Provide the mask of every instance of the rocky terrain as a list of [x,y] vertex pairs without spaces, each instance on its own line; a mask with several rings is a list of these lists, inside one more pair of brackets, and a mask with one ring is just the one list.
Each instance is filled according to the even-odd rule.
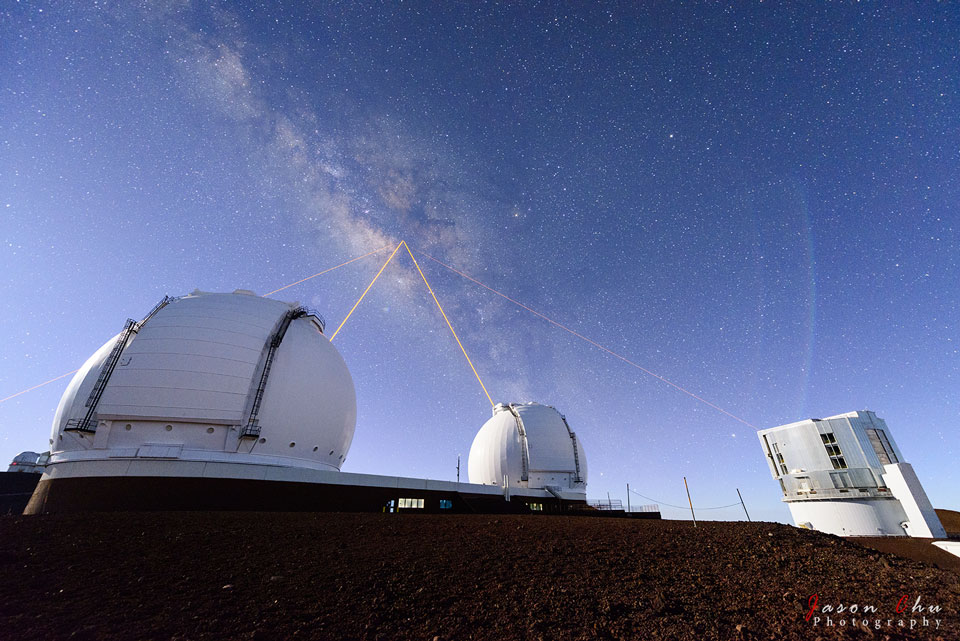
[[960,512],[943,509],[935,509],[936,512],[943,526],[949,535],[953,537],[960,537]]
[[[0,517],[0,637],[25,641],[59,639],[414,639],[430,641],[469,639],[789,639],[960,639],[960,573],[863,547],[859,543],[778,524],[664,521],[542,516],[192,512]],[[923,611],[910,612],[918,597]]]

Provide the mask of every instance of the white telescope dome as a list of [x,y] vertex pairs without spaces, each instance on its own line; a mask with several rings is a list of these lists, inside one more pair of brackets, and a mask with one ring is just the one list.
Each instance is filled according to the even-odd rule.
[[566,491],[585,492],[587,477],[586,458],[581,444],[568,425],[564,416],[553,407],[536,403],[520,404],[499,404],[493,408],[493,416],[481,427],[474,440],[469,453],[468,470],[470,483],[504,485],[533,489],[556,488]]
[[185,297],[167,300],[144,320],[111,339],[85,362],[63,394],[52,425],[51,452],[82,454],[82,458],[173,458],[275,465],[339,470],[348,452],[355,430],[356,400],[353,382],[344,360],[323,333],[323,321],[316,314],[292,304],[237,291],[229,294],[195,292]]

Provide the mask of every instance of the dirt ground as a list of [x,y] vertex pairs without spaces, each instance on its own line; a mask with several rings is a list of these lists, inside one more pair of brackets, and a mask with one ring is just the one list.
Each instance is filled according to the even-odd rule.
[[931,544],[932,539],[901,537],[850,537],[850,541],[871,549],[892,554],[922,562],[926,564],[955,572],[960,576],[960,557],[954,555]]
[[[960,639],[960,574],[867,548],[836,537],[771,523],[700,523],[548,516],[220,513],[121,513],[0,518],[0,637],[25,641],[59,639],[381,639],[385,640],[700,639]],[[806,621],[812,595],[816,595],[817,611]],[[857,616],[836,610],[841,605],[859,609]],[[918,597],[923,611],[910,612]]]
[[935,509],[936,512],[940,520],[948,535],[952,537],[960,537],[960,512],[943,509]]

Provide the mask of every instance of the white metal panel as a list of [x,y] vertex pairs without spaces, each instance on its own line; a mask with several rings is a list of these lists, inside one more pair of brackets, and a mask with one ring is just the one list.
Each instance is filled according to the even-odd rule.
[[[541,488],[548,483],[572,487],[575,482],[576,466],[573,440],[559,413],[552,407],[533,403],[513,406],[522,419],[526,436],[529,456],[527,481],[523,481],[523,453],[517,420],[506,406],[497,406],[492,417],[482,427],[473,441],[468,461],[468,472],[471,483],[502,485],[504,476],[508,476],[511,487]],[[585,487],[587,468],[582,443],[577,439],[577,446],[582,484],[576,487],[581,492]]]
[[287,303],[253,296],[230,294],[196,294],[177,300],[163,308],[143,326],[126,349],[105,390],[97,414],[106,419],[147,417],[237,423],[242,420],[255,371],[275,326],[291,306]]
[[[149,476],[245,479],[375,487],[399,489],[463,492],[495,496],[503,494],[499,487],[424,479],[338,472],[330,469],[313,469],[263,462],[270,461],[269,457],[262,457],[263,461],[224,462],[216,461],[169,459],[150,459],[104,460],[89,458],[89,453],[74,452],[64,456],[83,457],[76,460],[61,460],[46,469],[44,478],[71,478],[95,476],[123,476],[140,477]],[[543,490],[520,488],[513,493],[517,496],[546,498],[551,495]],[[569,492],[563,491],[563,497],[577,499],[583,497],[575,491]]]
[[222,391],[179,388],[115,386],[113,398],[122,398],[124,403],[100,404],[104,408],[98,413],[102,418],[125,420],[136,418],[155,418],[159,420],[189,420],[233,424],[240,423],[247,394]]
[[210,462],[205,464],[203,472],[203,478],[240,478],[247,479],[264,480],[270,469],[269,465],[259,465],[224,462]]
[[137,456],[140,458],[168,458],[175,459],[179,457],[183,448],[183,444],[145,444],[138,449]]
[[906,463],[884,465],[883,478],[893,494],[900,502],[909,522],[907,532],[911,537],[932,538],[946,538],[946,533],[915,472],[910,464]]
[[[260,334],[264,324],[260,318],[244,313],[243,307],[235,306],[224,307],[210,304],[203,313],[197,313],[197,310],[182,305],[171,309],[167,314],[154,316],[149,323],[155,328],[171,327],[175,328],[182,327],[203,328],[220,331],[229,331],[235,333],[256,336]],[[218,310],[216,316],[212,316],[208,312],[214,309]]]
[[932,544],[938,547],[949,553],[954,555],[960,557],[960,541],[936,541]]
[[514,416],[508,412],[496,412],[479,430],[472,444],[468,459],[468,476],[471,483],[502,485],[504,475],[508,475],[512,484],[519,483],[522,473],[522,462],[520,452],[519,437]]
[[814,529],[839,536],[904,536],[905,532],[899,525],[906,520],[906,516],[898,501],[891,499],[858,500],[854,499],[842,500],[811,500],[787,502],[796,525],[810,523]]
[[[930,537],[946,535],[911,466],[903,462],[902,456],[885,422],[867,409],[838,415],[819,420],[802,421],[758,432],[761,437],[766,436],[771,443],[778,443],[791,469],[799,465],[805,473],[787,476],[784,480],[788,487],[786,500],[797,523],[811,523],[815,529],[846,536],[902,536],[908,533],[913,536]],[[867,434],[866,429],[881,429],[901,463],[882,466]],[[848,469],[835,471],[819,439],[819,433],[834,433]],[[877,482],[890,488],[881,493],[876,487]],[[809,426],[815,426],[818,433],[808,433]],[[847,484],[835,485],[833,476]],[[905,522],[909,523],[906,532],[901,524]]]
[[526,404],[514,407],[523,422],[527,436],[529,455],[529,470],[539,472],[576,472],[574,456],[574,444],[560,414],[554,408],[544,405]]
[[[259,351],[264,341],[265,337],[270,335],[273,326],[261,328],[256,334],[236,332],[219,327],[202,327],[187,325],[154,325],[152,320],[162,319],[162,315],[167,308],[163,309],[141,329],[142,334],[156,340],[168,339],[198,341],[202,342],[221,343]],[[228,319],[213,316],[207,318],[214,325],[220,324]],[[274,323],[285,310],[279,308]],[[176,301],[168,307],[176,306],[181,301]],[[135,354],[140,350],[134,350],[129,353]]]
[[195,371],[192,361],[189,365],[192,369],[174,369],[172,367],[187,366],[185,363],[174,363],[171,368],[143,369],[133,369],[123,373],[119,380],[111,379],[110,387],[118,390],[127,387],[134,389],[157,388],[161,389],[207,391],[246,395],[250,385],[250,376],[238,375],[232,372]]
[[85,362],[73,377],[62,395],[54,417],[51,436],[51,451],[56,451],[68,446],[74,447],[79,446],[84,447],[92,445],[92,439],[79,439],[73,436],[66,444],[60,436],[64,436],[63,429],[68,420],[83,417],[87,410],[85,404],[99,375],[102,366],[119,337],[119,333],[105,343]]
[[583,490],[585,493],[585,488],[588,478],[588,469],[587,458],[580,438],[577,435],[577,444],[580,469],[580,480],[584,487]]
[[356,397],[352,378],[342,356],[309,318],[302,317],[292,321],[276,354],[266,387],[259,415],[261,436],[267,440],[256,445],[253,453],[321,462],[339,469],[352,443],[356,421]]
[[[202,374],[223,375],[225,370],[232,372],[230,376],[249,379],[253,371],[253,367],[247,362],[251,359],[246,355],[241,359],[235,359],[224,356],[222,346],[215,346],[212,351],[218,355],[204,355],[184,349],[184,341],[177,341],[180,349],[179,353],[168,347],[152,353],[150,357],[152,364],[161,371],[177,371],[182,364],[184,354],[189,354],[191,358],[191,372]],[[131,355],[124,355],[118,364],[118,369],[128,367],[132,361]],[[196,344],[186,343],[186,346],[196,346]],[[141,349],[147,347],[141,344]]]
[[[256,361],[262,352],[262,346],[256,349],[226,343],[195,340],[189,337],[171,338],[153,338],[148,332],[144,336],[145,329],[136,337],[137,347],[137,353],[141,354],[204,357],[233,361],[233,368],[240,364],[249,364],[251,360]],[[126,354],[121,362],[129,358],[131,354]]]
[[[831,424],[836,425],[837,430],[844,434],[841,446],[848,467],[875,467],[880,463],[870,446],[865,430],[872,426],[869,418],[864,417],[861,412],[856,412],[851,415],[836,419],[831,419]],[[842,437],[838,435],[838,441]]]
[[345,362],[311,317],[292,320],[273,360],[259,414],[261,433],[256,443],[248,441],[238,450],[239,431],[234,426],[245,423],[269,339],[291,304],[249,295],[196,293],[161,308],[127,345],[97,409],[99,418],[108,421],[97,430],[99,451],[89,450],[94,440],[70,433],[59,439],[62,424],[85,413],[84,403],[115,340],[108,341],[84,366],[64,393],[54,426],[55,460],[67,455],[107,459],[119,454],[146,457],[185,458],[337,471],[345,458],[353,438],[356,416],[355,389]]
[[131,462],[126,474],[128,476],[186,477],[202,477],[206,463],[201,461],[182,461],[171,458],[151,458],[149,459],[138,459]]

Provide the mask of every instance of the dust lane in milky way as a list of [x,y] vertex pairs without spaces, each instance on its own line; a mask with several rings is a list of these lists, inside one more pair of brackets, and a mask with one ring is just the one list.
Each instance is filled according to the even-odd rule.
[[[402,240],[419,250],[758,427],[870,408],[887,421],[936,507],[957,506],[958,324],[960,161],[960,62],[955,45],[960,19],[950,6],[565,6],[558,4],[327,3],[319,7],[237,2],[82,6],[33,1],[0,8],[0,109],[5,127],[0,139],[0,263],[4,277],[0,394],[4,398],[76,368],[130,318],[139,318],[165,294],[246,289],[262,294]],[[429,260],[417,260],[493,402],[541,401],[563,410],[591,458],[590,492],[626,499],[625,486],[681,506],[684,475],[701,505],[734,505],[738,486],[754,518],[788,520],[754,430]],[[359,417],[348,470],[450,479],[491,407],[412,262],[402,259],[387,267],[336,341],[356,382]],[[66,378],[0,403],[0,458],[43,448]],[[379,253],[273,294],[320,310],[332,325],[343,320],[387,256]],[[715,518],[742,518],[735,507]]]

